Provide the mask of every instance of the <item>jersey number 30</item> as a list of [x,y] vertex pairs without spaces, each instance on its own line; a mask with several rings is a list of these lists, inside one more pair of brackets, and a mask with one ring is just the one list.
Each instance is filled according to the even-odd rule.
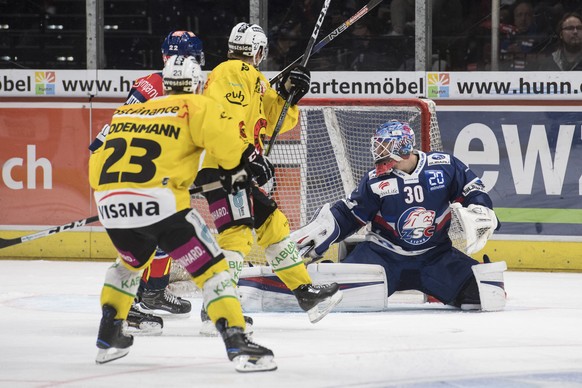
[[141,167],[139,172],[116,171],[112,169],[113,165],[122,159],[128,149],[127,140],[122,138],[108,140],[105,145],[105,149],[113,148],[113,153],[108,157],[103,166],[99,180],[100,185],[104,184],[121,182],[144,183],[154,178],[156,171],[156,166],[153,161],[161,155],[161,146],[156,142],[148,139],[136,138],[132,138],[129,147],[145,149],[145,154],[141,156],[134,155],[130,157],[129,165],[136,165]]

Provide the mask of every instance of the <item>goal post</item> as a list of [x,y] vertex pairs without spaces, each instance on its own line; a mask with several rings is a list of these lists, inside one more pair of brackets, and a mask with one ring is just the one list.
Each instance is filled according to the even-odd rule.
[[[292,231],[306,224],[318,208],[328,202],[334,202],[346,197],[357,185],[363,175],[373,168],[370,139],[378,126],[392,119],[408,122],[416,135],[416,148],[426,151],[443,150],[434,102],[427,99],[313,99],[303,98],[300,103],[300,119],[298,125],[292,130],[279,135],[269,157],[276,170],[276,187],[274,198],[280,209],[287,217]],[[250,255],[245,260],[252,265],[265,265],[264,251],[255,244]],[[193,206],[202,213],[208,225],[212,228],[214,223],[207,213],[208,208],[204,198],[193,199]],[[337,259],[337,248],[335,244],[326,257],[332,260]]]

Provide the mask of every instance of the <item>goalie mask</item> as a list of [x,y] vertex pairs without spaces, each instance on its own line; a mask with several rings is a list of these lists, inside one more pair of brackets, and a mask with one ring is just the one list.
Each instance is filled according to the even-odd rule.
[[371,139],[371,150],[376,170],[376,176],[390,173],[395,164],[405,159],[409,158],[413,150],[415,143],[415,137],[414,132],[407,123],[395,120],[391,120],[378,127]]
[[197,62],[203,67],[205,63],[205,59],[202,42],[195,34],[189,31],[171,31],[162,44],[161,50],[164,62],[165,63],[169,57],[173,55],[190,56],[194,57]]
[[198,93],[199,90],[202,83],[202,72],[200,66],[193,57],[188,56],[172,55],[166,62],[162,73],[163,77],[164,92],[174,91],[179,94],[192,93]]
[[268,48],[268,40],[262,28],[255,24],[242,23],[237,24],[232,30],[228,42],[229,54],[233,54],[245,56],[253,58],[253,65],[258,66],[261,62],[267,58]]

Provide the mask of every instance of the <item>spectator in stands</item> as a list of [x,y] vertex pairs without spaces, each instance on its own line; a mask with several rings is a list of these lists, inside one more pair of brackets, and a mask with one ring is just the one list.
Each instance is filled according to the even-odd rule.
[[302,40],[301,31],[302,33],[302,23],[293,19],[289,19],[280,25],[274,27],[271,31],[269,54],[267,59],[269,70],[280,70],[284,68],[303,54],[302,49],[299,44]]
[[404,34],[406,26],[414,23],[415,15],[415,0],[392,0],[390,4],[390,9],[392,29],[389,35],[394,35],[399,36]]
[[359,71],[373,71],[381,69],[386,70],[395,70],[401,65],[399,60],[397,64],[389,63],[394,60],[393,56],[386,55],[386,44],[372,29],[371,24],[372,18],[366,18],[354,24],[350,31],[350,44],[348,47],[348,70]]
[[549,38],[549,34],[540,26],[536,22],[534,11],[534,6],[532,0],[517,0],[513,5],[512,11],[513,23],[513,29],[507,31],[505,38],[500,41],[500,70],[524,70],[535,66],[537,55]]
[[558,24],[557,29],[557,33],[559,37],[559,47],[541,62],[537,70],[558,71],[578,71],[582,70],[582,15],[572,12],[564,15]]

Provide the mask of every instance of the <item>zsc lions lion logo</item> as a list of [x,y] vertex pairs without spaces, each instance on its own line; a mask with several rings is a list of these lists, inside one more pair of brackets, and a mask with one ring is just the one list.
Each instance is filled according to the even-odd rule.
[[404,241],[412,245],[419,245],[425,243],[433,235],[435,227],[434,225],[435,213],[433,210],[428,210],[423,207],[415,207],[407,210],[402,214],[398,221],[398,229],[401,236]]

